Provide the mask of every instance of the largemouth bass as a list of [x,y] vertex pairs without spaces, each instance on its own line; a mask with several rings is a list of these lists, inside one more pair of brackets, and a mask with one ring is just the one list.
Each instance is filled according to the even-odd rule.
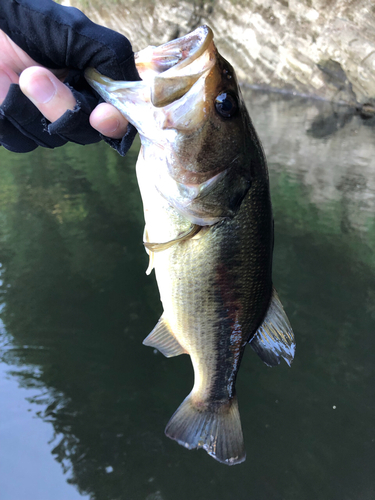
[[149,47],[135,55],[141,82],[114,82],[91,69],[86,72],[86,79],[106,101],[116,106],[139,131],[142,145],[137,164],[137,176],[144,206],[145,225],[144,242],[150,257],[149,274],[154,267],[164,311],[155,328],[144,341],[145,345],[154,347],[168,357],[185,353],[190,355],[195,376],[193,389],[174,414],[166,427],[166,435],[189,449],[202,448],[219,461],[230,465],[245,461],[245,452],[235,387],[235,382],[245,348],[248,343],[268,366],[278,365],[282,357],[290,366],[295,348],[293,332],[272,283],[273,221],[265,156],[244,104],[234,70],[230,64],[220,56],[213,42],[213,33],[209,27],[201,26],[190,34],[158,47]]

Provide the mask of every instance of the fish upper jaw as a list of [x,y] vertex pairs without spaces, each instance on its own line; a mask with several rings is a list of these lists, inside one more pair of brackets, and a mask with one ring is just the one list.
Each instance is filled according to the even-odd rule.
[[213,43],[213,32],[208,26],[201,26],[191,33],[185,36],[167,43],[158,47],[149,47],[135,54],[135,60],[138,72],[143,80],[149,82],[151,103],[156,107],[162,107],[172,103],[184,95],[205,72],[212,67],[215,62],[214,54],[216,50]]
[[161,73],[167,71],[173,67],[183,68],[199,57],[206,49],[213,39],[213,32],[208,26],[202,25],[192,32],[184,36],[166,43],[158,47],[150,46],[136,53],[135,58],[138,71],[142,79],[147,79],[148,74],[153,75],[157,73]]

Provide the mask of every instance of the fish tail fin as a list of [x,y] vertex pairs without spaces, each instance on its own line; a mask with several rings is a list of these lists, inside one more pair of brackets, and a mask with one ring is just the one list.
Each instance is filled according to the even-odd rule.
[[175,440],[181,445],[189,449],[202,448],[211,456],[220,462],[228,465],[232,465],[240,463],[244,461],[246,457],[238,405],[236,396],[227,402],[213,405],[206,405],[203,407],[194,405],[191,393],[183,402],[174,414],[167,425],[165,433],[168,437]]

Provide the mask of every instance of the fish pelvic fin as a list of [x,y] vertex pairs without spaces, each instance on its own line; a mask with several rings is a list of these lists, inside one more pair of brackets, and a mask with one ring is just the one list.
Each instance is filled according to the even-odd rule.
[[253,337],[249,342],[252,348],[259,356],[265,364],[272,367],[280,364],[282,357],[290,367],[294,358],[295,350],[295,338],[290,324],[277,293],[273,287],[272,298],[267,313],[263,322]]
[[148,336],[144,339],[143,344],[147,346],[153,347],[159,350],[163,355],[167,357],[171,357],[187,353],[187,351],[183,348],[175,337],[173,333],[170,328],[169,324],[166,319],[162,316],[154,328]]
[[218,461],[227,465],[233,465],[238,464],[244,461],[246,457],[238,405],[236,395],[231,400],[221,403],[217,403],[201,407],[194,404],[192,394],[190,394],[183,402],[174,414],[167,425],[165,432],[166,436],[177,441],[181,445],[189,449],[202,448],[211,456]]

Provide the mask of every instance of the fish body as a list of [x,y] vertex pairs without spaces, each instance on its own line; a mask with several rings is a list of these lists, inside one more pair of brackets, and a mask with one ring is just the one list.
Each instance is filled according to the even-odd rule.
[[191,392],[172,417],[166,428],[166,434],[188,448],[203,448],[216,459],[229,465],[241,462],[246,458],[235,387],[235,382],[245,348],[249,342],[266,364],[273,366],[279,363],[282,356],[290,365],[294,355],[294,340],[293,333],[272,284],[273,222],[266,160],[243,101],[233,68],[217,51],[210,28],[203,26],[186,36],[158,47],[147,48],[136,56],[137,67],[143,80],[139,82],[113,82],[91,70],[85,75],[89,82],[107,101],[117,106],[139,131],[142,145],[137,164],[137,176],[144,206],[145,224],[145,245],[150,257],[148,273],[154,268],[164,310],[163,315],[144,343],[157,348],[168,357],[185,353],[190,355],[194,370],[194,385]]

